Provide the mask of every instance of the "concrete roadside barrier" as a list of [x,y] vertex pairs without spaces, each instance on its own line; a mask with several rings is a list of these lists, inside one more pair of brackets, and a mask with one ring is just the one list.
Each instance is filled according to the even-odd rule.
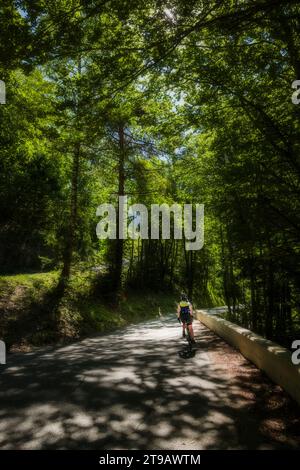
[[284,389],[300,404],[300,367],[293,364],[291,358],[292,354],[289,350],[258,335],[248,330],[217,316],[212,315],[198,309],[195,313],[195,317],[227,342],[240,351],[242,355],[267,374],[271,380],[278,384]]

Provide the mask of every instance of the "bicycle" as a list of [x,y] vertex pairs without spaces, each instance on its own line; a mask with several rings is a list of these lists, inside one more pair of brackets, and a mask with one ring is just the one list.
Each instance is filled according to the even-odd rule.
[[[193,347],[193,343],[192,340],[188,326],[187,325],[186,331],[187,329],[187,335],[186,337],[188,344],[183,347],[178,353],[181,358],[190,358],[195,356],[195,351]],[[181,325],[181,320],[180,323]]]

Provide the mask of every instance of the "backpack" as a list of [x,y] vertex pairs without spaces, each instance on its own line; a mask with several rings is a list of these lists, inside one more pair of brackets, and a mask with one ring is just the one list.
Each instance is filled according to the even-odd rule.
[[188,314],[190,313],[189,302],[185,301],[180,301],[180,314]]

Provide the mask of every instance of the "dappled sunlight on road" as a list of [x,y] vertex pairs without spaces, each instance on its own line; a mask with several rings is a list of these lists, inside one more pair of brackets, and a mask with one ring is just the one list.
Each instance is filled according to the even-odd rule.
[[10,355],[5,369],[1,375],[0,446],[5,449],[57,448],[82,449],[161,449],[165,448],[176,449],[272,448],[272,444],[261,435],[258,421],[251,415],[247,401],[241,392],[241,378],[230,379],[219,365],[213,362],[206,350],[207,340],[204,329],[196,322],[196,337],[199,345],[196,356],[186,361],[178,357],[178,351],[182,346],[181,331],[174,314],[103,336],[97,336],[59,348],[48,348],[32,353]]

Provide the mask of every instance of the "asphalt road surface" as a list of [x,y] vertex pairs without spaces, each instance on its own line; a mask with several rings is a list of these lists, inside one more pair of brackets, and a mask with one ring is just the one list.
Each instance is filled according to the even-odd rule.
[[121,330],[108,335],[95,336],[63,347],[46,348],[30,353],[8,355],[6,366],[1,366],[0,397],[0,448],[5,449],[191,449],[274,449],[277,445],[260,433],[260,420],[252,413],[248,398],[242,393],[243,379],[224,372],[224,364],[213,360],[213,355],[207,353],[207,330],[196,320],[195,327],[198,346],[195,357],[185,360],[177,355],[183,344],[178,323],[174,314]]

